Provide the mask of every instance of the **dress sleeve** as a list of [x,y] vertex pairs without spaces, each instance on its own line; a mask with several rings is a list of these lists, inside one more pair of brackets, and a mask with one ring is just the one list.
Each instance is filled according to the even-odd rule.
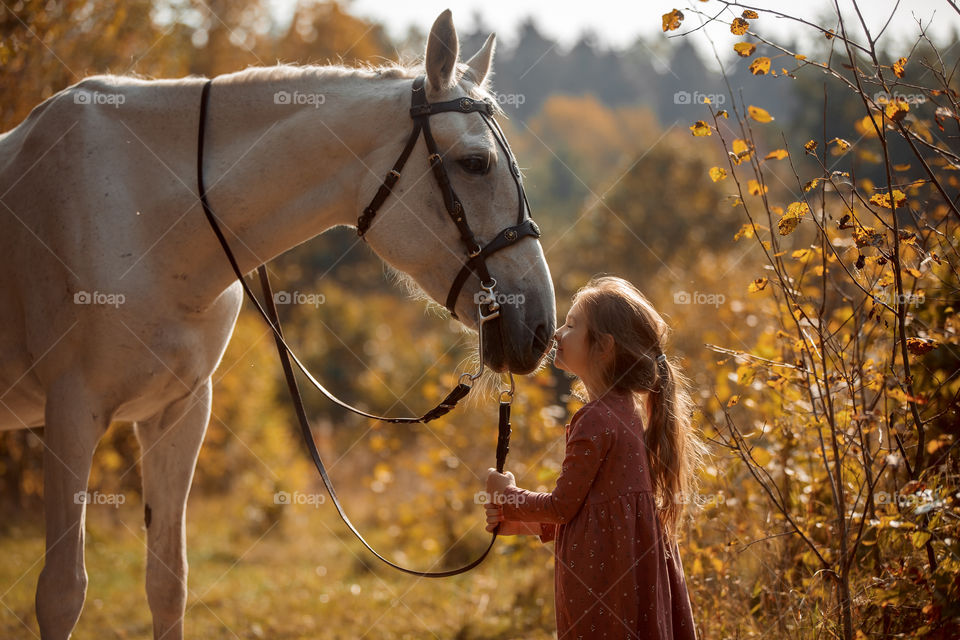
[[508,487],[503,493],[503,517],[508,520],[560,524],[568,522],[579,510],[610,447],[612,438],[611,431],[603,419],[605,409],[591,407],[575,416],[571,423],[562,469],[554,490],[550,493],[529,491],[518,487]]
[[552,541],[556,539],[558,525],[553,523],[539,523],[541,532],[539,535],[540,540],[544,543]]

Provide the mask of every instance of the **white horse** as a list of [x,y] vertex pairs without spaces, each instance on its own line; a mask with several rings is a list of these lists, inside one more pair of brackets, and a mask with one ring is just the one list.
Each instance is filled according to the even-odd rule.
[[[97,75],[64,90],[37,106],[23,123],[0,137],[0,430],[44,426],[45,562],[37,587],[36,612],[43,639],[69,638],[81,612],[87,583],[84,561],[85,502],[74,497],[86,490],[94,449],[112,420],[134,422],[140,445],[148,544],[146,588],[156,638],[181,638],[186,597],[185,504],[211,407],[211,379],[232,334],[243,292],[202,212],[198,197],[196,155],[202,78],[150,81]],[[354,224],[409,136],[412,68],[259,67],[215,78],[210,94],[204,169],[209,196],[244,273],[332,227]],[[442,302],[465,256],[457,228],[447,216],[421,138],[397,185],[365,236],[373,250],[392,267],[409,275],[430,298]],[[538,366],[552,339],[555,323],[554,289],[539,241],[527,237],[488,259],[499,292],[523,294],[524,305],[504,305],[494,336],[485,336],[484,361],[496,370],[528,373]],[[433,133],[474,232],[482,243],[517,220],[517,194],[509,164],[477,113],[444,113],[431,118]],[[494,48],[493,34],[467,63],[458,63],[459,44],[449,10],[433,23],[425,53],[428,99],[433,102],[465,96],[484,99]],[[456,304],[457,316],[475,330],[477,279],[472,276]],[[491,158],[492,168],[484,176],[468,170],[476,157]]]

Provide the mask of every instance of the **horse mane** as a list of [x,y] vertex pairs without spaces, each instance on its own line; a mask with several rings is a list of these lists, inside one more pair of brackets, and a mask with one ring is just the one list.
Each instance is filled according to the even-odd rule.
[[[341,64],[318,65],[314,64],[282,63],[271,66],[251,66],[242,70],[218,76],[218,82],[239,83],[252,80],[271,81],[295,80],[306,76],[312,76],[319,80],[359,78],[372,79],[412,79],[425,73],[423,59],[408,63],[387,60],[384,64],[377,64],[361,61],[352,66]],[[489,100],[494,106],[494,110],[497,115],[504,115],[495,95],[486,85],[481,86],[471,81],[464,83],[464,77],[468,71],[467,65],[461,61],[457,66],[458,70],[458,84],[467,91],[469,97],[480,100]]]

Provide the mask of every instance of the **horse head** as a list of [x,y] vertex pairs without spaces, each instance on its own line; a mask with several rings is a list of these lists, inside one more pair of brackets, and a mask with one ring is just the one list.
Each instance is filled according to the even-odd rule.
[[[498,127],[481,114],[454,108],[431,114],[425,127],[430,131],[416,139],[403,174],[385,200],[378,204],[375,221],[362,231],[371,248],[391,266],[409,276],[426,295],[447,307],[464,326],[483,332],[483,362],[495,370],[524,374],[535,370],[552,343],[555,327],[555,301],[552,281],[535,226],[527,222],[519,236],[510,230],[527,217],[520,172]],[[488,103],[487,117],[498,111],[488,89],[496,36],[490,35],[481,49],[465,63],[459,62],[459,43],[449,9],[438,17],[431,29],[425,51],[425,77],[422,100],[432,105],[467,98]],[[451,286],[468,261],[469,250],[459,216],[463,216],[476,241],[473,252],[505,234],[509,242],[483,258],[489,275],[496,283],[493,297],[486,293],[486,301],[494,301],[500,316],[491,322],[481,323],[479,317],[484,294],[478,269],[468,270],[469,276],[459,289]],[[403,149],[403,145],[384,145],[364,160],[377,176]],[[431,164],[428,139],[439,157],[433,159],[449,180],[450,190],[444,187],[443,178]],[[361,193],[363,199],[379,188],[374,177]],[[456,208],[446,193],[456,193]]]

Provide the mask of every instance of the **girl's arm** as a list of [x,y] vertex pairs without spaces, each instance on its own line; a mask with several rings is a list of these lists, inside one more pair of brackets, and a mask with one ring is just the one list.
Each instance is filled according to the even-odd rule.
[[554,490],[549,493],[534,492],[519,488],[513,482],[512,474],[496,474],[495,470],[490,470],[492,482],[488,479],[488,485],[502,495],[497,501],[501,505],[504,520],[534,523],[564,523],[570,520],[579,510],[591,486],[599,468],[612,442],[611,432],[605,427],[597,409],[604,410],[598,407],[593,411],[589,410],[579,415],[571,425],[562,469]]
[[498,535],[541,535],[541,528],[539,523],[532,523],[517,521],[501,521]]
[[485,504],[487,520],[486,530],[491,533],[499,523],[498,535],[538,535],[544,543],[555,538],[555,525],[544,523],[539,523],[516,521],[507,521],[503,519],[502,509],[499,505]]

